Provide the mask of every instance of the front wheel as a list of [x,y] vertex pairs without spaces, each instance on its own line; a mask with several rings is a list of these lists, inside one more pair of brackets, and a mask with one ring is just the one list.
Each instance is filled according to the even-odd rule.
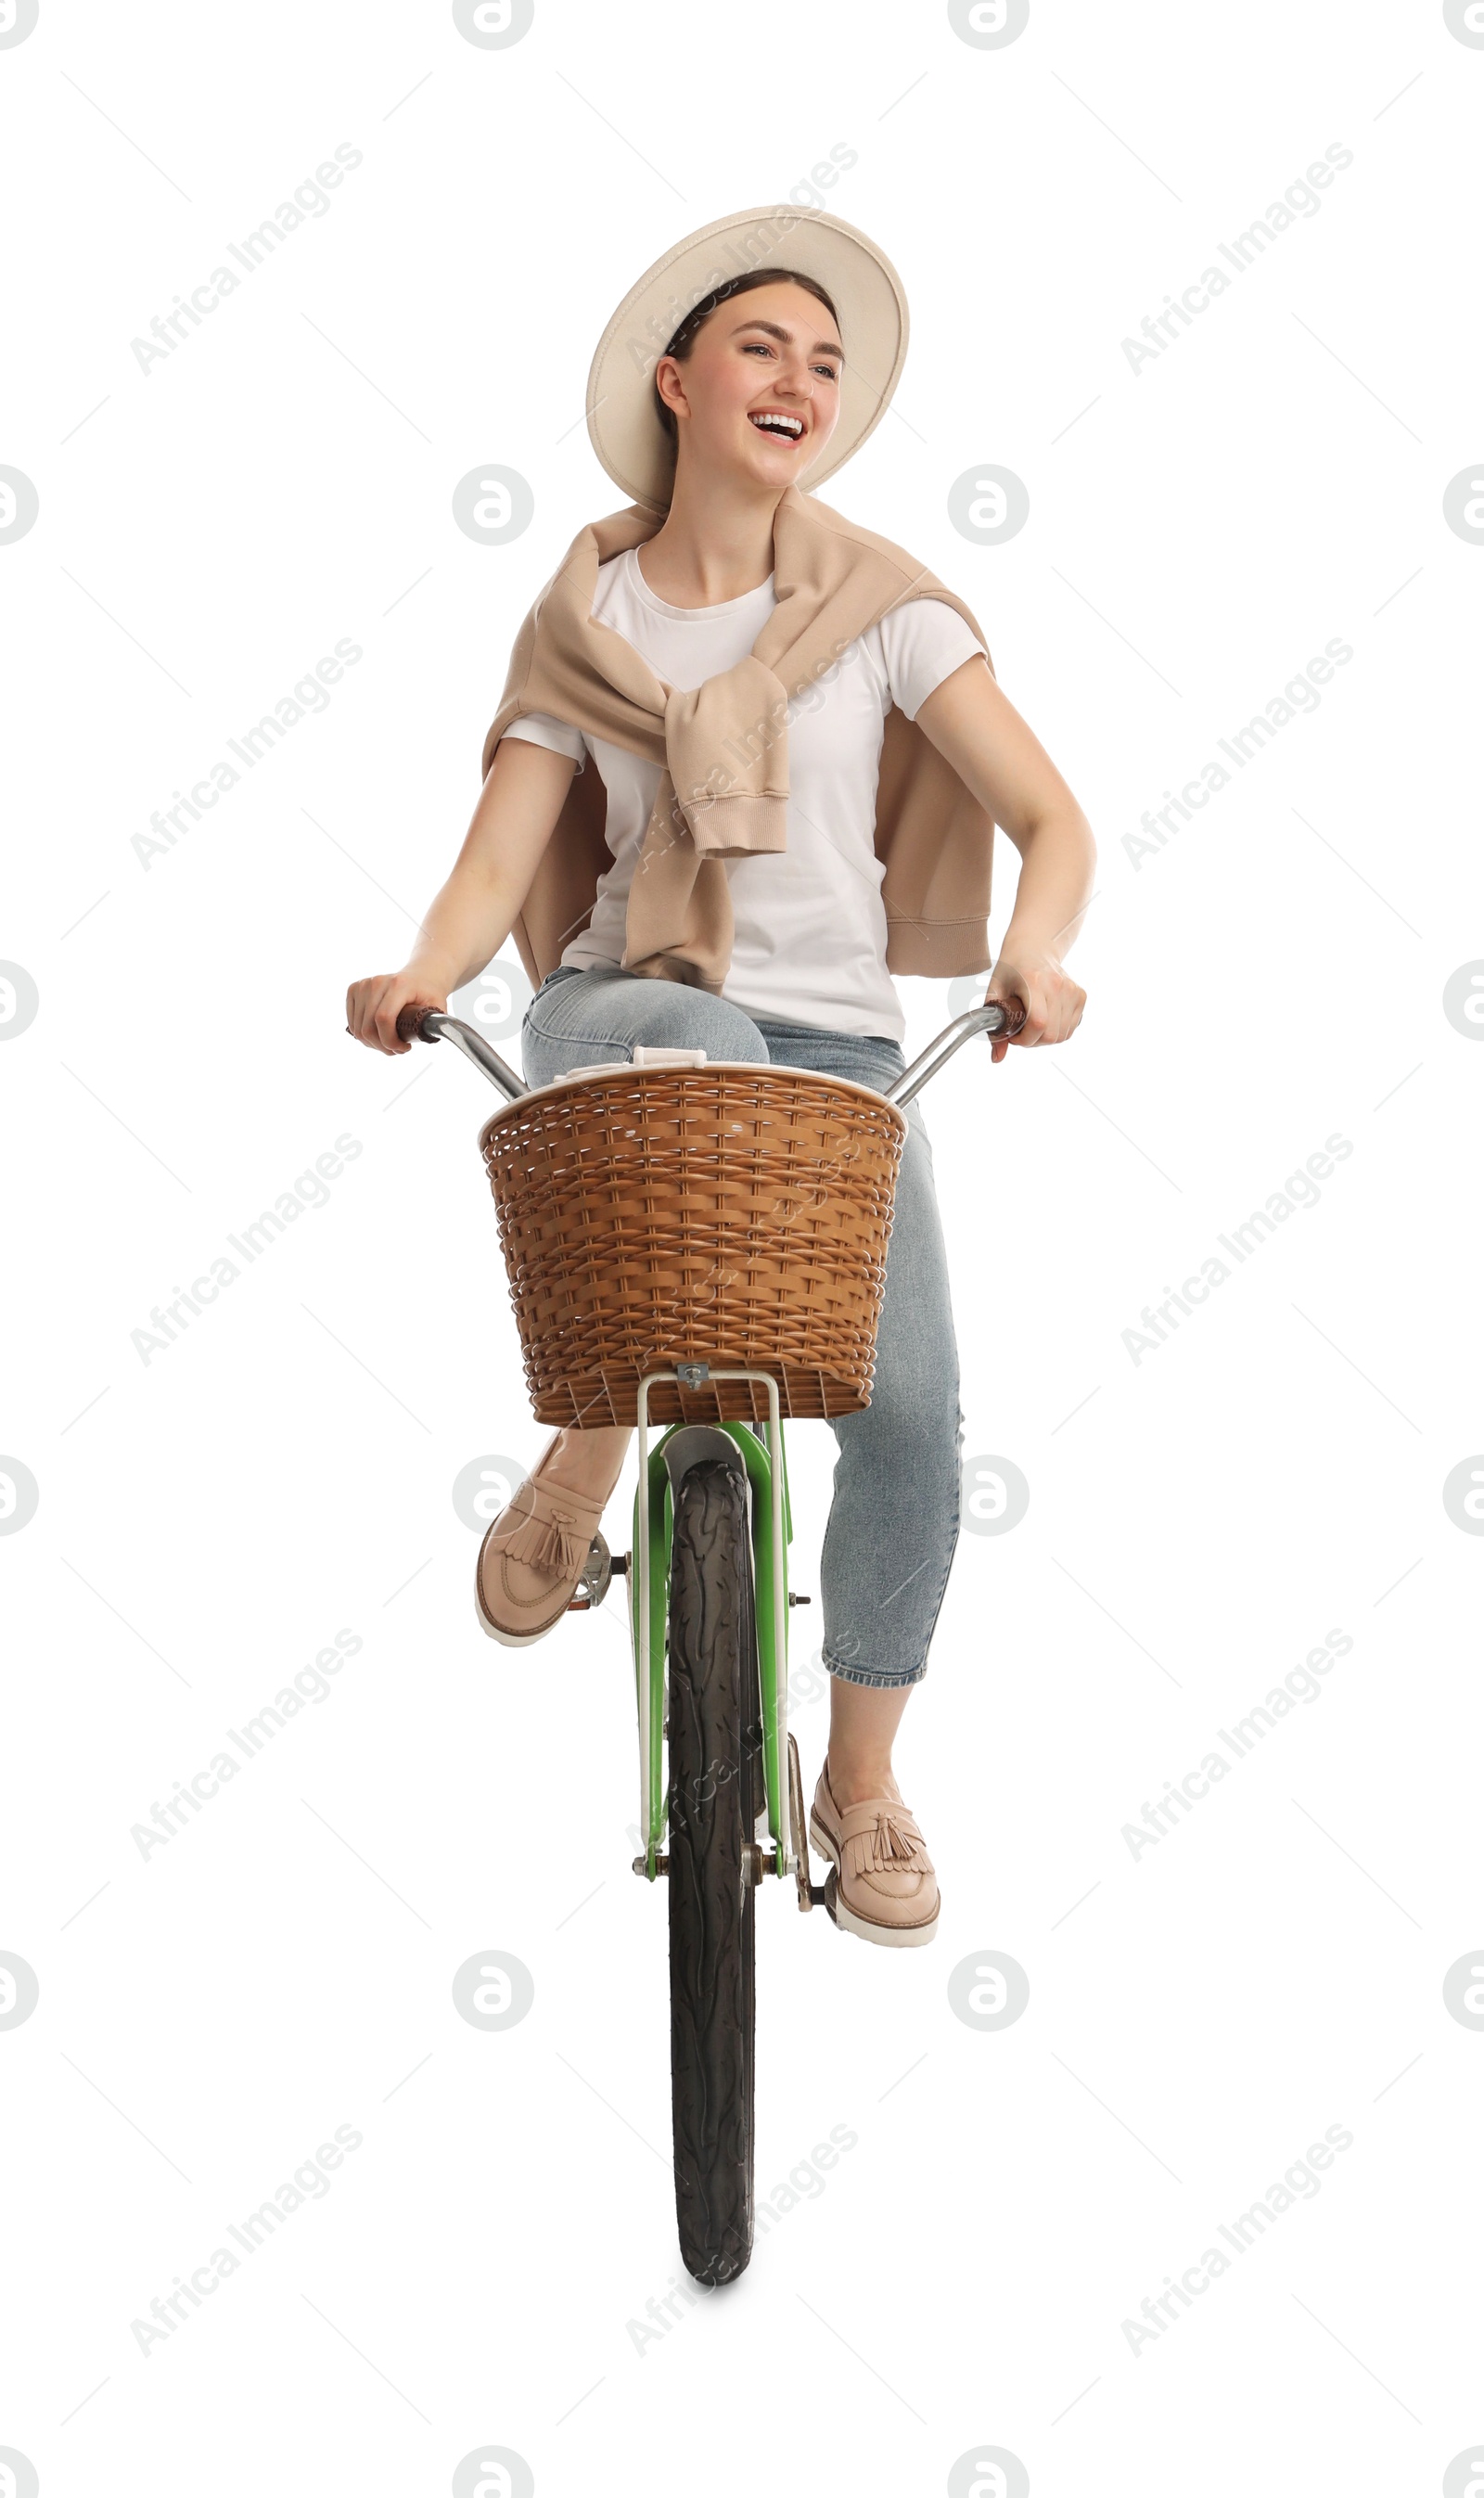
[[708,2288],[739,2276],[751,2258],[754,2225],[755,1830],[758,1775],[752,1565],[745,1484],[724,1460],[706,1459],[687,1470],[674,1503],[670,1563],[668,1731],[669,1756],[668,1874],[674,2166],[679,2235],[686,2269]]

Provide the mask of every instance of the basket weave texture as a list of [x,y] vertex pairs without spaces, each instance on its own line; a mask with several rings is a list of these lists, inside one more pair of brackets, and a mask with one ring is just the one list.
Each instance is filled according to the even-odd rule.
[[[686,1361],[761,1369],[777,1380],[784,1416],[830,1419],[868,1406],[896,1181],[908,1123],[903,1111],[871,1089],[786,1067],[714,1063],[698,1068],[622,1068],[547,1086],[499,1111],[481,1133],[534,1416],[541,1423],[584,1428],[636,1423],[639,1377]],[[651,1422],[767,1421],[767,1390],[758,1381],[655,1386],[647,1406]]]

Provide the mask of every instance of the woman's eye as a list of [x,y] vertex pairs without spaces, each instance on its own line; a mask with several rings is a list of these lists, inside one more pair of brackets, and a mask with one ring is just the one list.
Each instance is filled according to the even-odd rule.
[[[757,353],[771,356],[774,352],[772,347],[766,340],[742,341],[742,353]],[[830,365],[816,365],[813,369],[830,382],[838,382],[840,376],[838,370]]]

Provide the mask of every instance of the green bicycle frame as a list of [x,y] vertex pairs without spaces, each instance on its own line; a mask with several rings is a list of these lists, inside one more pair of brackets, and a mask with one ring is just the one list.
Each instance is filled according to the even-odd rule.
[[[788,1592],[787,1548],[792,1536],[784,1436],[776,1382],[766,1372],[711,1371],[711,1380],[744,1377],[760,1380],[769,1393],[768,1441],[742,1420],[717,1425],[739,1448],[752,1490],[751,1507],[756,1625],[767,1821],[779,1876],[790,1871],[800,1835],[789,1831],[787,1808]],[[664,1679],[673,1503],[664,1447],[683,1424],[672,1425],[649,1447],[646,1413],[648,1390],[658,1381],[675,1379],[675,1372],[656,1371],[639,1383],[640,1484],[635,1495],[629,1599],[640,1739],[640,1834],[647,1878],[658,1878],[657,1853],[664,1832],[666,1790],[663,1755]],[[644,1659],[644,1622],[648,1624],[648,1657]]]

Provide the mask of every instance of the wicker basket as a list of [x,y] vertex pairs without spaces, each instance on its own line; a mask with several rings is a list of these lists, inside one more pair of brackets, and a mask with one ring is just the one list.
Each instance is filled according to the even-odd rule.
[[[829,1419],[868,1406],[897,1172],[908,1125],[905,1112],[870,1087],[784,1066],[713,1060],[703,1065],[591,1068],[515,1100],[487,1122],[479,1138],[494,1196],[534,1416],[544,1424],[585,1428],[635,1423],[638,1378],[686,1361],[763,1370],[777,1380],[783,1415]],[[689,1388],[664,1382],[650,1393],[652,1422],[767,1421],[767,1393],[760,1382],[730,1381]]]

